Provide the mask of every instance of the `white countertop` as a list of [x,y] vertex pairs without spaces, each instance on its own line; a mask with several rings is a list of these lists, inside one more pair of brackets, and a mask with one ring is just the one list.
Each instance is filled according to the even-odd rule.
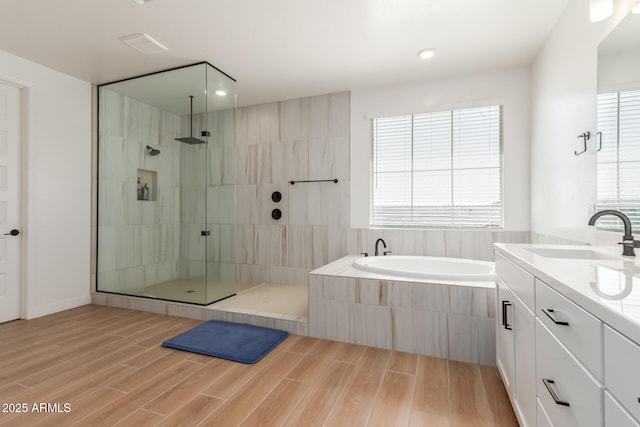
[[[497,252],[519,265],[557,291],[609,325],[640,344],[640,250],[637,258],[621,256],[622,248],[581,246],[518,244],[494,243]],[[542,249],[595,250],[613,258],[605,260],[560,258],[542,256],[532,251]]]
[[492,281],[473,281],[451,280],[439,280],[389,275],[366,271],[353,267],[353,262],[363,256],[359,255],[347,255],[329,264],[323,266],[311,272],[309,274],[328,276],[339,276],[355,278],[382,280],[421,283],[442,284],[454,286],[459,286],[483,288],[495,288],[495,283]]

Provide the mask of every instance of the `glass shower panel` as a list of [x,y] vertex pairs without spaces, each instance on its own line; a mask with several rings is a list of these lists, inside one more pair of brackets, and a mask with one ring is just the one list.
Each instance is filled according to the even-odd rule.
[[[209,81],[214,81],[220,75],[235,83],[206,62],[190,66],[102,85],[98,89],[98,238],[97,291],[200,304],[206,304],[235,294],[235,264],[232,275],[221,286],[220,261],[220,203],[214,199],[224,192],[226,205],[233,198],[232,205],[224,218],[235,217],[235,188],[228,188],[222,192],[211,189],[217,186],[235,184],[235,172],[218,182],[210,175],[219,169],[230,170],[224,159],[212,166],[217,141],[227,141],[229,152],[225,155],[235,163],[234,130],[227,121],[233,114],[218,122],[218,109],[223,107],[210,99]],[[232,103],[224,106],[231,114],[235,106],[235,96]],[[210,206],[216,206],[216,215],[212,216]]]
[[207,279],[207,298],[209,302],[216,301],[235,293],[237,280],[236,247],[236,183],[235,110],[236,98],[235,81],[207,64],[207,109],[206,122],[208,133],[208,172],[206,181],[207,191],[207,227],[210,234],[207,240],[206,255]]

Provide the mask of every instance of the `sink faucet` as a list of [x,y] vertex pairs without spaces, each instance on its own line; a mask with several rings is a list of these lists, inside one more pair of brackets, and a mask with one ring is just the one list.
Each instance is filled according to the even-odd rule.
[[[377,256],[379,255],[379,251],[378,247],[379,243],[382,243],[383,244],[383,248],[386,249],[387,247],[386,243],[382,238],[378,238],[375,244],[375,250],[374,255]],[[390,251],[383,251],[383,255],[387,255],[388,254],[392,252]]]
[[589,220],[588,224],[591,226],[595,225],[598,218],[605,215],[612,215],[621,219],[624,226],[624,232],[623,241],[619,244],[623,245],[623,256],[635,256],[634,248],[640,248],[640,241],[634,240],[634,236],[632,234],[632,226],[628,217],[621,212],[614,210],[604,210],[595,213]]

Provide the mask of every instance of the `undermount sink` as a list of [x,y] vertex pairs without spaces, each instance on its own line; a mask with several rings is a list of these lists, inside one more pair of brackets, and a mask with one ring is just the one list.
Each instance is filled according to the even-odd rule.
[[588,248],[527,248],[528,251],[537,255],[548,258],[576,259],[589,260],[620,260],[621,256],[614,253]]

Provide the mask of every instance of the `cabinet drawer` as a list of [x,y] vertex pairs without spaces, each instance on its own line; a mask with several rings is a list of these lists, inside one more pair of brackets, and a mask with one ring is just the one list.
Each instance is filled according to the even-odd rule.
[[523,269],[507,259],[498,253],[495,253],[495,267],[496,275],[508,285],[513,291],[532,312],[535,310],[534,301],[534,276],[530,274]]
[[640,426],[618,402],[612,397],[608,391],[605,391],[604,396],[604,403],[605,411],[604,415],[605,419],[605,426],[618,427],[640,427]]
[[536,315],[564,346],[602,382],[603,378],[603,351],[602,322],[557,292],[540,280],[536,278]]
[[604,342],[605,346],[604,357],[604,371],[605,385],[626,410],[637,419],[640,420],[640,369],[637,367],[640,360],[640,347],[636,344],[609,327],[605,325],[604,330]]
[[542,406],[542,404],[538,398],[537,400],[537,406],[536,404],[537,412],[537,427],[554,427],[544,409]]
[[538,398],[551,423],[555,426],[570,427],[599,426],[603,424],[602,387],[559,342],[538,318],[536,322],[536,360],[537,370],[536,385]]

